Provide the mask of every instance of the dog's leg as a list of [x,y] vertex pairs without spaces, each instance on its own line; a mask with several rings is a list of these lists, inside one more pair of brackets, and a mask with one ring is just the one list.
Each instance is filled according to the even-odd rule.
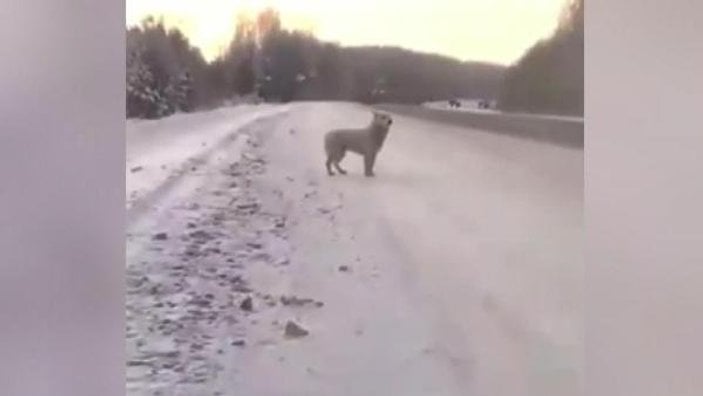
[[334,172],[332,170],[332,157],[330,156],[328,156],[325,164],[326,166],[327,172],[329,176],[334,176]]
[[364,162],[365,176],[369,177],[373,177],[374,176],[373,169],[374,164],[376,155],[374,154],[366,154],[364,157]]
[[342,175],[346,175],[347,173],[347,171],[342,168],[341,167],[339,163],[340,162],[334,162],[334,166],[337,171]]
[[333,164],[335,168],[340,174],[345,175],[347,174],[347,171],[342,168],[341,169],[340,163],[344,157],[347,151],[343,151],[333,159]]

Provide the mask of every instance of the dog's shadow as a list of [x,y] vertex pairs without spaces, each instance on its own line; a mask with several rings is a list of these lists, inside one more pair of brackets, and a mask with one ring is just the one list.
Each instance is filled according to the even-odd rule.
[[346,175],[337,174],[331,177],[336,183],[347,183],[359,185],[376,185],[411,186],[421,184],[425,178],[421,175],[416,173],[398,173],[377,171],[373,177],[368,177],[363,174],[363,172],[355,172],[350,169]]

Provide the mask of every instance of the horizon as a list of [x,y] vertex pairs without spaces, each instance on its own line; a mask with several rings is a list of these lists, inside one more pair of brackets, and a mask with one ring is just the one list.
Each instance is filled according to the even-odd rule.
[[[284,29],[309,31],[319,40],[338,44],[344,47],[396,47],[411,51],[445,56],[463,62],[471,62],[510,66],[538,41],[550,36],[556,28],[567,0],[534,0],[530,6],[519,0],[466,0],[462,1],[446,0],[409,4],[394,0],[375,3],[371,0],[357,0],[353,4],[346,1],[294,0],[270,0],[266,1],[246,0],[237,1],[215,0],[126,0],[126,28],[137,26],[148,16],[163,20],[166,27],[179,29],[194,47],[199,48],[204,58],[210,62],[218,57],[234,36],[237,16],[242,14],[253,15],[269,7],[279,11]],[[358,29],[369,24],[383,26],[383,29]],[[402,23],[388,23],[389,15]]]

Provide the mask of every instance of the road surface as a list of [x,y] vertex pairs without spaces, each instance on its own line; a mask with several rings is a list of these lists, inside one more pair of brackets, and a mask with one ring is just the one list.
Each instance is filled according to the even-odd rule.
[[[349,176],[326,176],[321,135],[332,127],[366,125],[370,116],[369,108],[349,103],[295,103],[286,105],[245,106],[171,117],[160,121],[129,121],[127,131],[128,240],[127,253],[128,393],[176,395],[396,395],[549,396],[581,395],[583,251],[583,150],[485,132],[398,115],[378,160],[375,178],[364,178],[361,158],[350,155],[343,161]],[[306,330],[302,333],[286,330],[290,322]]]

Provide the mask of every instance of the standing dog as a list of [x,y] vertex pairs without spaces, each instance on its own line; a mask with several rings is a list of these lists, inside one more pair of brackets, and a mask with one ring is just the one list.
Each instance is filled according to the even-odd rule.
[[327,133],[324,138],[324,145],[327,157],[326,164],[328,175],[333,176],[332,165],[342,176],[348,172],[340,167],[340,163],[348,150],[364,157],[364,168],[365,176],[370,177],[374,176],[373,169],[376,157],[382,146],[386,138],[393,120],[389,115],[382,113],[374,112],[372,121],[366,128],[358,129],[347,129],[333,130]]

